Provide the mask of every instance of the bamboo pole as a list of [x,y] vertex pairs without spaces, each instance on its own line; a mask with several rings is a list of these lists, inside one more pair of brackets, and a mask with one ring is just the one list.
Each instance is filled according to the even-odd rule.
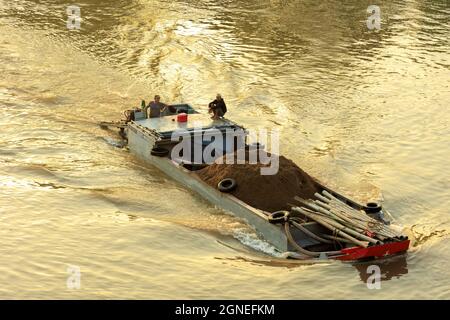
[[[359,233],[364,232],[368,230],[370,231],[367,225],[361,222],[356,221],[351,217],[342,212],[327,210],[328,205],[322,203],[317,199],[315,203],[318,205],[313,205],[309,202],[298,197],[295,199],[304,204],[310,208],[324,214],[329,217],[331,217],[335,220],[337,220],[345,224]],[[385,240],[384,236],[383,238],[379,240]]]
[[316,192],[315,195],[318,199],[325,203],[329,203],[330,201],[329,199],[320,194],[321,193]]
[[313,210],[317,212],[319,212],[325,215],[326,216],[330,216],[337,220],[338,220],[345,223],[345,221],[339,217],[335,215],[329,211],[312,203],[305,200],[301,198],[297,197],[295,197],[296,200],[300,202],[304,205]]
[[[379,221],[367,215],[367,214],[352,208],[328,192],[328,191],[324,190],[323,193],[328,200],[329,205],[331,206],[340,208],[345,211],[353,215],[355,218],[372,223],[379,227],[382,230],[378,231],[369,230],[375,233],[382,231],[384,237],[395,237],[399,235],[390,228]],[[314,194],[317,196],[318,193]],[[319,196],[324,197],[319,194]]]
[[[322,212],[328,216],[335,218],[335,220],[337,220],[335,217],[337,216],[341,222],[348,224],[347,226],[350,227],[356,231],[360,233],[365,231],[368,230],[370,231],[367,225],[354,219],[353,216],[350,216],[344,212],[341,212],[333,210],[328,210],[327,208],[333,209],[333,208],[323,203],[319,200],[316,200],[315,203],[316,204],[321,207],[320,213],[321,212]],[[298,199],[297,200],[307,205],[311,203],[306,202],[308,201]],[[309,205],[309,207],[318,211],[317,207]],[[385,240],[385,236],[384,238],[379,240]]]
[[318,205],[327,210],[329,210],[332,208],[329,205],[319,200],[315,200],[314,203]]
[[346,232],[362,240],[364,240],[370,242],[374,244],[380,244],[381,241],[374,239],[359,232],[347,226],[345,226],[341,224],[334,220],[326,218],[321,218],[326,220],[326,222],[341,230]]
[[[387,226],[383,224],[383,223],[372,218],[364,213],[365,214],[357,212],[359,211],[353,210],[354,212],[352,213],[356,220],[357,219],[365,222],[368,224],[367,226],[370,230],[374,232],[379,233],[387,237],[393,237],[398,235],[391,229]],[[332,206],[338,210],[343,210],[350,213],[349,210],[341,205],[337,205],[339,206]],[[373,226],[369,227],[369,224],[373,224]]]
[[[360,231],[356,230],[355,230],[349,226],[345,226],[334,220],[329,217],[323,216],[319,216],[320,219],[325,219],[325,223],[326,222],[341,230],[342,230],[362,240],[368,241],[372,243],[376,244],[380,243],[377,240],[360,233]],[[313,215],[317,215],[317,214],[313,212],[309,212],[311,218],[311,214]],[[307,210],[302,210],[305,211]]]
[[[382,223],[378,221],[367,216],[367,218],[364,217],[356,214],[347,209],[340,206],[336,206],[338,207],[332,205],[332,211],[336,213],[336,211],[344,212],[348,214],[354,219],[358,221],[359,221],[359,223],[363,224],[365,229],[377,234],[379,234],[385,237],[390,237],[395,236],[389,228],[388,228]],[[371,223],[374,226],[370,226]],[[356,212],[358,211],[354,210],[352,210]]]
[[335,233],[335,234],[340,235],[355,244],[362,247],[368,247],[368,242],[364,242],[357,239],[344,232],[344,231],[339,229],[325,221],[316,215],[309,212],[298,207],[293,207],[292,210],[299,212],[312,219]]
[[340,242],[348,243],[353,244],[352,242],[344,238],[342,238],[338,237],[325,234],[321,234],[321,237],[328,239],[333,240]]

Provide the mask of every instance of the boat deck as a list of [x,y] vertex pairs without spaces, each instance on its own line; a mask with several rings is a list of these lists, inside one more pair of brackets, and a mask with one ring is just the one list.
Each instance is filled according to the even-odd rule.
[[211,119],[209,114],[188,114],[188,122],[177,122],[177,115],[170,115],[156,118],[152,118],[137,120],[135,122],[140,125],[149,129],[155,130],[160,133],[171,132],[178,130],[190,130],[196,128],[218,128],[231,125],[233,124],[225,119],[215,120]]

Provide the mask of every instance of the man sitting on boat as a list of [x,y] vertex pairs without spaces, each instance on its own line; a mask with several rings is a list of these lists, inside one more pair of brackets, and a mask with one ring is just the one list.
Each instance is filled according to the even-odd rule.
[[159,95],[155,95],[154,100],[149,103],[143,110],[147,116],[147,110],[150,109],[149,118],[153,118],[160,117],[161,115],[167,108],[173,113],[177,110],[173,107],[164,103],[160,102],[160,97]]
[[227,111],[227,108],[225,102],[221,96],[220,94],[217,94],[215,100],[210,103],[209,104],[209,113],[213,113],[212,119],[217,120],[224,116],[224,115]]

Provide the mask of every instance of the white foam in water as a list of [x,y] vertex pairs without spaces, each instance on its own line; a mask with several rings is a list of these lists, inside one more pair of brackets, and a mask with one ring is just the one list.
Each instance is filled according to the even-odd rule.
[[122,148],[124,146],[124,142],[122,140],[118,140],[108,137],[103,137],[103,138],[108,144],[113,146],[115,147]]
[[238,229],[233,232],[233,237],[240,241],[243,244],[256,250],[275,257],[281,257],[282,253],[280,252],[273,246],[267,242],[259,238],[258,238],[256,234],[249,233],[247,229]]

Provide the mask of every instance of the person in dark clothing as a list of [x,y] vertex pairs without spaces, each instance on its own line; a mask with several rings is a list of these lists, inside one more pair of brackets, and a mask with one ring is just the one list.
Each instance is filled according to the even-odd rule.
[[220,94],[217,94],[215,100],[210,103],[209,104],[209,113],[213,113],[212,119],[217,120],[224,116],[227,111],[227,108],[224,100],[223,99]]

